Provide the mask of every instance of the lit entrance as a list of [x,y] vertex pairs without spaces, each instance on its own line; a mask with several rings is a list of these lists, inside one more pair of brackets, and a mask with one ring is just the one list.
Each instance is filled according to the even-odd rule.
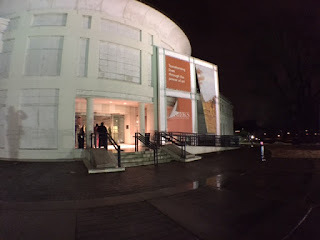
[[[103,122],[112,138],[119,144],[134,145],[134,137],[135,132],[139,132],[140,127],[139,122],[139,108],[138,110],[139,102],[121,100],[94,98],[93,101],[93,124],[91,131],[94,132],[94,128],[96,124],[100,125],[102,121]],[[86,142],[91,140],[85,137],[86,136],[85,132],[88,131],[89,126],[85,126],[87,121],[87,100],[84,98],[76,98],[75,105],[75,148],[82,148],[86,146]],[[93,148],[95,145],[93,143]],[[82,139],[81,133],[83,137]]]

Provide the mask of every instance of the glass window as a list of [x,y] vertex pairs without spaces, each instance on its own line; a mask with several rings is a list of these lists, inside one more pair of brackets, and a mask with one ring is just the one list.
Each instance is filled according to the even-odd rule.
[[112,79],[125,81],[137,83],[140,83],[140,67],[141,57],[140,50],[124,46],[117,44],[106,42],[100,42],[99,63],[99,77],[102,78]]
[[29,37],[29,47],[27,51],[26,61],[25,66],[25,74],[29,76],[60,76],[61,60],[63,44],[63,36],[45,36],[43,37]]
[[48,14],[38,14],[34,15],[33,22],[32,26],[66,26],[67,16],[67,14],[65,13],[50,13]]

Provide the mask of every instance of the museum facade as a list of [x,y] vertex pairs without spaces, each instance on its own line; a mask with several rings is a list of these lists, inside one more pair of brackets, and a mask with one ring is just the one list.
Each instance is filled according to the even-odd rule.
[[85,132],[88,146],[96,124],[104,123],[117,143],[133,144],[135,132],[152,134],[156,131],[220,134],[221,123],[219,98],[218,71],[216,65],[191,57],[191,48],[188,38],[180,28],[166,16],[151,7],[134,0],[12,0],[0,2],[0,158],[20,160],[64,160],[81,158],[83,153],[79,148],[77,136],[81,127]]

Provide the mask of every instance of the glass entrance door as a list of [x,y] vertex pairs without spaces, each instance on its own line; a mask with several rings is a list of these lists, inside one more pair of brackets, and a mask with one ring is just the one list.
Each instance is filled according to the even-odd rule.
[[113,123],[112,132],[112,136],[116,142],[120,143],[124,143],[125,136],[124,135],[124,115],[112,115]]

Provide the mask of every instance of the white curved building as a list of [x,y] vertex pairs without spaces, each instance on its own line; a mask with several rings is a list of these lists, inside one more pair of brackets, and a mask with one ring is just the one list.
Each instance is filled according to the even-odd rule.
[[[206,66],[214,71],[216,99],[218,98],[217,66],[190,57],[191,47],[188,39],[181,29],[167,17],[154,9],[134,0],[1,0],[0,5],[0,159],[37,160],[48,160],[81,158],[82,151],[77,148],[77,132],[81,126],[86,125],[86,134],[88,140],[96,123],[104,122],[110,129],[117,142],[130,144],[134,142],[133,136],[135,132],[152,132],[156,130],[173,130],[168,121],[185,115],[192,120],[188,131],[197,132],[197,100],[199,96],[196,87],[195,64]],[[172,59],[189,63],[187,64],[190,89],[168,88],[166,82],[169,78],[173,81],[181,81],[170,77],[182,77],[176,73],[181,70],[180,65],[173,66]],[[183,114],[177,107],[178,99],[174,108],[179,114],[167,113],[172,98],[181,98],[190,101],[190,110],[193,114]],[[219,133],[218,106],[216,112],[215,133]]]

